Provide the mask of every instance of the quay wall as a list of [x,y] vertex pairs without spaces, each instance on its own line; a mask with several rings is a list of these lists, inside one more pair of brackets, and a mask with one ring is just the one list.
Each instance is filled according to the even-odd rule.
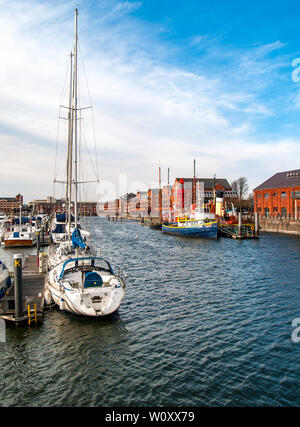
[[300,235],[300,220],[298,219],[280,218],[259,218],[260,231],[281,233],[292,234]]

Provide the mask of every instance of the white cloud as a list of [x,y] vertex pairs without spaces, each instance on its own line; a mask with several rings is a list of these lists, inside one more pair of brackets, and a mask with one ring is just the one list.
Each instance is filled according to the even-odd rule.
[[[242,88],[224,88],[223,81],[220,75],[209,76],[187,70],[184,66],[170,66],[164,61],[158,61],[145,46],[150,42],[151,34],[144,34],[141,41],[142,26],[128,34],[126,22],[132,10],[142,6],[141,2],[113,2],[110,11],[106,2],[106,24],[104,28],[95,26],[103,17],[89,15],[88,9],[79,10],[79,34],[94,107],[96,136],[100,160],[100,179],[118,184],[118,174],[127,174],[129,182],[144,182],[146,186],[157,179],[158,160],[161,160],[165,179],[167,167],[171,168],[171,177],[192,174],[193,158],[197,158],[198,175],[210,177],[215,173],[230,180],[242,175],[248,176],[251,189],[281,168],[283,157],[290,167],[298,167],[295,163],[300,154],[297,141],[293,140],[264,141],[253,138],[255,127],[255,117],[272,116],[272,111],[257,98],[255,94]],[[36,1],[19,2],[0,0],[2,11],[0,22],[0,45],[2,61],[0,72],[0,136],[2,156],[0,161],[1,179],[0,194],[23,192],[27,200],[34,197],[45,197],[52,189],[52,185],[55,151],[59,97],[66,73],[67,56],[72,44],[73,18],[72,13],[74,2],[51,2],[51,8]],[[92,141],[89,111],[85,110],[83,124],[87,129],[85,136],[87,141]],[[258,49],[258,55],[281,48],[280,41]],[[63,173],[65,165],[64,157],[65,145],[60,145],[58,170]],[[115,29],[109,26],[108,20],[120,11],[120,21]],[[86,170],[91,176],[90,158],[86,156],[87,162]],[[82,105],[89,105],[89,100],[82,97]],[[153,48],[157,53],[162,48],[155,43]],[[95,188],[90,195],[89,199],[95,199]],[[94,30],[90,38],[89,25]],[[241,63],[246,67],[246,56]],[[80,86],[83,92],[84,86],[83,80]],[[92,143],[88,143],[92,152]]]

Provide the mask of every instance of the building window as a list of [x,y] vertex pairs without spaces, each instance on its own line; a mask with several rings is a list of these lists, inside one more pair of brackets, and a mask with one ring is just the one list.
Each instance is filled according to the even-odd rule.
[[273,197],[276,197],[277,195],[276,191],[274,194],[273,192]]
[[269,208],[266,207],[264,211],[265,212],[265,216],[268,217],[269,215]]
[[269,199],[269,193],[265,193],[264,196],[265,199]]
[[281,210],[281,214],[282,216],[286,216],[287,214],[287,209],[284,207],[282,207]]
[[257,195],[258,198],[261,198],[261,194],[259,192]]
[[273,207],[273,212],[278,212],[278,207]]
[[286,192],[282,191],[284,192],[281,192],[281,197],[284,198],[287,196]]

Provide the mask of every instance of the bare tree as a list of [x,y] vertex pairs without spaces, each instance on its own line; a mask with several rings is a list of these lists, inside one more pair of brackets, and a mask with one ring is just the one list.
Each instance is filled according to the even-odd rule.
[[243,198],[247,193],[249,189],[249,186],[246,177],[240,177],[239,179],[235,180],[231,183],[232,189],[237,192],[239,201],[239,207],[241,208]]

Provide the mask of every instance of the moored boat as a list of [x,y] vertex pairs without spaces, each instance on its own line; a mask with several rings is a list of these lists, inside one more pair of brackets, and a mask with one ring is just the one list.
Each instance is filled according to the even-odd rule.
[[218,233],[218,222],[210,219],[186,219],[182,220],[178,219],[178,221],[169,223],[162,223],[162,232],[179,236],[188,237],[217,237]]
[[70,258],[50,270],[48,274],[45,295],[45,300],[48,304],[53,300],[58,306],[62,310],[75,314],[92,317],[100,317],[112,314],[117,311],[123,299],[125,292],[125,274],[120,270],[115,274],[109,261],[103,258],[93,256],[89,257]]
[[14,226],[11,230],[6,232],[4,236],[3,241],[4,247],[33,247],[36,243],[36,233],[35,229],[31,225],[27,226],[21,226]]
[[0,302],[5,295],[9,289],[11,285],[11,280],[8,269],[4,263],[0,261]]

